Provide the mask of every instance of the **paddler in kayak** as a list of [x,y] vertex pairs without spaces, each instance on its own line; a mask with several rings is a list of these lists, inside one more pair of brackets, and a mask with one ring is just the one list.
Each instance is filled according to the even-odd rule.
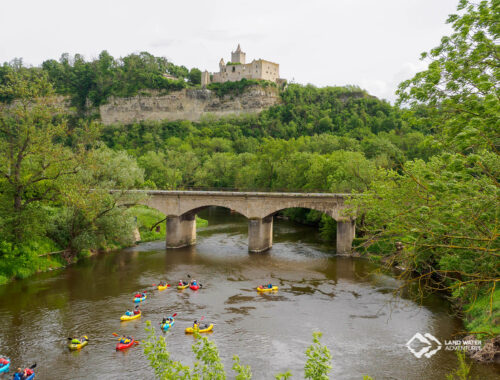
[[71,344],[76,344],[74,345],[81,344],[89,339],[85,336],[81,338],[80,339],[76,337],[73,337],[71,341]]
[[166,323],[171,324],[173,322],[173,318],[171,317],[163,317],[161,324],[161,325],[165,325]]
[[179,281],[178,286],[184,286],[188,285],[188,282],[187,282],[180,280]]
[[123,344],[127,344],[130,343],[133,338],[129,336],[125,337],[126,336],[122,336],[120,339],[119,343]]
[[130,316],[131,316],[135,315],[140,314],[139,305],[137,305],[136,307],[135,305],[135,310],[133,312],[129,310],[126,311],[125,315]]
[[204,324],[200,325],[198,321],[199,320],[195,320],[193,324],[193,330],[200,329],[198,330],[202,330],[205,329],[209,327],[209,324]]
[[13,380],[24,380],[29,378],[34,372],[32,368],[27,368],[23,370],[20,368],[18,368],[16,372],[13,376]]
[[21,368],[17,368],[17,370],[13,375],[13,380],[22,380],[24,376],[24,373],[22,369]]

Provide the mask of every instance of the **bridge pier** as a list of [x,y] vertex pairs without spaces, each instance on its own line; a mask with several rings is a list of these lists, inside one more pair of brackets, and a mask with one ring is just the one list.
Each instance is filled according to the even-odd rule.
[[168,216],[166,223],[166,248],[179,248],[192,245],[196,243],[196,213],[187,213],[180,216]]
[[336,246],[337,254],[349,254],[352,249],[352,243],[355,236],[355,220],[342,220],[337,222],[337,231]]
[[273,216],[271,215],[264,218],[253,218],[248,220],[248,248],[249,252],[262,252],[267,250],[272,247],[273,220]]

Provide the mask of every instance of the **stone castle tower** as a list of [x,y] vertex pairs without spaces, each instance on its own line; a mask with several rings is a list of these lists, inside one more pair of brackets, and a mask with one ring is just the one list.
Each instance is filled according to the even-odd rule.
[[236,51],[231,53],[231,62],[234,63],[245,64],[246,54],[247,53],[242,52],[241,49],[240,44],[238,44]]
[[246,53],[241,50],[240,44],[238,44],[236,51],[231,52],[231,61],[226,64],[222,57],[219,63],[219,73],[210,73],[207,71],[202,72],[201,85],[205,86],[211,83],[221,83],[229,81],[239,81],[244,78],[248,79],[265,80],[271,81],[279,83],[285,81],[279,78],[279,64],[268,61],[262,59],[254,60],[250,63],[246,64]]

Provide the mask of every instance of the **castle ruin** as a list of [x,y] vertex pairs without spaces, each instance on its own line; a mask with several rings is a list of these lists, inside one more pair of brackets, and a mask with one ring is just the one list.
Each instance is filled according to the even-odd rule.
[[239,81],[244,78],[249,79],[266,80],[278,83],[282,82],[283,80],[279,78],[279,64],[268,61],[262,59],[254,60],[250,63],[246,64],[246,53],[242,51],[240,45],[238,44],[236,51],[231,53],[231,61],[226,63],[222,57],[219,63],[219,73],[210,73],[206,70],[202,73],[201,82],[202,86],[206,86],[211,83],[221,83],[231,81]]

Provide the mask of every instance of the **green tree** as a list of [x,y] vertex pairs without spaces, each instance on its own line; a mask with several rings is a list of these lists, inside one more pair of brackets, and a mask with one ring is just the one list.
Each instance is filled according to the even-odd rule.
[[189,72],[188,78],[190,83],[194,84],[192,85],[197,85],[201,84],[201,72],[200,70],[196,68],[192,68]]
[[55,202],[60,195],[61,181],[76,173],[80,168],[79,154],[61,144],[72,132],[68,127],[65,117],[61,113],[53,96],[52,88],[45,75],[21,69],[7,74],[0,88],[0,99],[12,101],[0,103],[0,176],[1,193],[0,211],[2,234],[4,239],[20,242],[29,234],[40,235],[43,227],[43,202]]
[[500,3],[496,0],[484,0],[477,3],[466,0],[460,0],[458,10],[462,13],[450,15],[447,21],[453,27],[453,34],[441,38],[441,44],[427,53],[422,53],[422,59],[430,60],[428,69],[419,73],[412,78],[402,83],[398,91],[400,103],[416,106],[431,106],[429,117],[434,125],[439,126],[440,138],[439,142],[449,149],[467,153],[477,152],[486,149],[497,152],[500,144],[498,129],[498,121],[500,117],[500,49],[497,42],[500,37],[499,18],[500,20]]
[[[66,179],[62,195],[60,212],[54,215],[48,235],[68,251],[68,259],[84,249],[91,249],[106,248],[114,244],[120,246],[133,244],[132,233],[135,223],[131,215],[125,212],[127,208],[135,204],[140,200],[141,196],[136,194],[127,192],[127,190],[140,187],[143,181],[143,173],[134,160],[124,152],[116,152],[104,147],[90,151],[82,164],[82,169],[75,175]],[[117,190],[111,193],[110,189]]]
[[354,201],[358,212],[362,216],[358,231],[365,235],[363,245],[369,250],[381,250],[392,257],[391,264],[398,263],[406,269],[400,276],[406,280],[417,283],[420,291],[448,290],[459,304],[473,302],[478,297],[488,296],[490,307],[482,312],[490,316],[490,331],[481,331],[493,334],[495,329],[491,308],[500,273],[498,262],[500,254],[498,211],[500,167],[498,122],[500,118],[499,49],[495,42],[499,37],[500,3],[496,0],[474,3],[464,0],[459,3],[460,14],[450,16],[448,20],[454,30],[451,36],[443,37],[440,45],[422,56],[431,60],[429,68],[402,84],[399,89],[400,101],[414,107],[415,113],[427,106],[425,116],[435,127],[437,132],[432,142],[443,151],[426,162],[419,160],[407,162],[397,171],[388,171],[372,183],[368,191]]

